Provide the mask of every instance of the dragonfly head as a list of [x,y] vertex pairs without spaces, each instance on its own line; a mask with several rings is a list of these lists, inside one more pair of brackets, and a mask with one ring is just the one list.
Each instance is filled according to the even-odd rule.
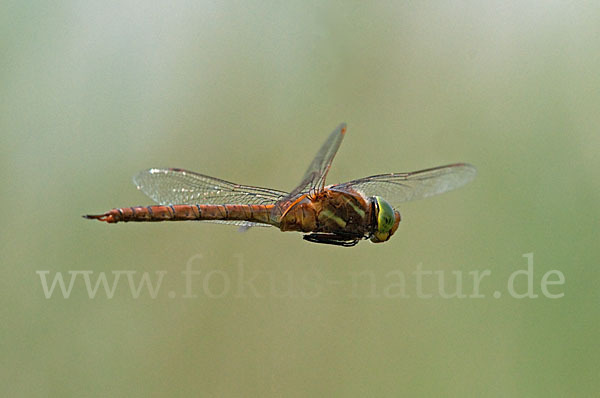
[[387,241],[394,233],[397,229],[400,221],[401,220],[400,213],[392,207],[389,203],[379,196],[373,197],[374,209],[374,216],[376,223],[375,231],[371,237],[371,241],[375,243],[379,243]]

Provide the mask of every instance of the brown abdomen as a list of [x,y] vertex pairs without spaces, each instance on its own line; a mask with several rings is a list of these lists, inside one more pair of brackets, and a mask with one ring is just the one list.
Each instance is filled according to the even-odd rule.
[[171,221],[202,220],[246,221],[276,225],[271,218],[271,211],[273,205],[200,205],[193,205],[143,206],[124,208],[117,208],[100,215],[86,215],[85,218],[92,219],[97,219],[108,223],[127,222],[148,222]]

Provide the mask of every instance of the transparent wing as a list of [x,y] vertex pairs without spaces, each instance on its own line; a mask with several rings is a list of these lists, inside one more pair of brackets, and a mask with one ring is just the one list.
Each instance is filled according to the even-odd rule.
[[286,192],[264,188],[247,186],[236,184],[212,177],[180,169],[160,169],[154,168],[140,172],[132,179],[138,189],[160,205],[189,204],[272,204],[287,196]]
[[460,187],[472,181],[477,173],[475,167],[468,164],[460,163],[407,173],[395,173],[376,175],[332,186],[332,190],[340,190],[349,189],[357,191],[368,197],[373,196],[381,196],[394,207],[403,202],[425,198],[446,192]]
[[226,220],[203,220],[203,222],[209,222],[223,224],[235,225],[241,227],[239,228],[240,232],[243,232],[249,229],[249,228],[257,226],[258,227],[269,227],[273,226],[270,224],[266,224],[246,221]]
[[306,171],[300,184],[295,189],[290,192],[289,197],[293,197],[301,193],[306,192],[312,189],[322,190],[324,186],[324,182],[335,155],[338,150],[346,131],[346,123],[341,123],[329,136],[318,152]]

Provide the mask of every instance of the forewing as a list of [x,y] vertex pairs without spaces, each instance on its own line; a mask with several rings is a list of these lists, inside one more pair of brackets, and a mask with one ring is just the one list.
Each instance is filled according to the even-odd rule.
[[346,131],[346,123],[341,123],[329,136],[320,149],[306,171],[301,182],[289,195],[291,197],[295,196],[300,193],[306,192],[312,189],[321,190],[323,187],[326,176],[331,166],[334,157],[338,150]]
[[456,189],[472,181],[477,173],[475,167],[468,164],[460,163],[407,173],[395,173],[376,175],[333,186],[330,189],[349,189],[357,191],[368,197],[373,196],[381,196],[393,206],[408,201],[422,199]]
[[247,186],[236,184],[212,177],[181,169],[159,169],[155,168],[139,172],[133,179],[137,188],[160,205],[191,204],[272,204],[286,196],[286,192],[264,188]]

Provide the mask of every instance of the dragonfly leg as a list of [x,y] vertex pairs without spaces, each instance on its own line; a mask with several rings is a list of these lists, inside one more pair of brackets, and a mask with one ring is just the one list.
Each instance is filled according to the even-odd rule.
[[310,242],[317,243],[335,245],[346,247],[350,247],[354,246],[358,243],[360,239],[350,236],[337,234],[327,233],[312,233],[303,236],[303,239]]

